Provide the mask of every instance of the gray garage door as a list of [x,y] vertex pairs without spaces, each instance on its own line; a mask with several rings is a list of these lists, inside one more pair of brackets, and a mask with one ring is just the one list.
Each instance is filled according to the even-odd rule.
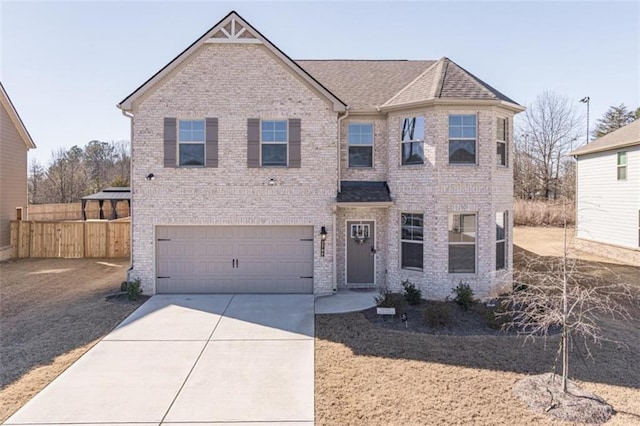
[[313,227],[294,226],[161,226],[156,229],[157,246],[156,279],[158,293],[313,293]]

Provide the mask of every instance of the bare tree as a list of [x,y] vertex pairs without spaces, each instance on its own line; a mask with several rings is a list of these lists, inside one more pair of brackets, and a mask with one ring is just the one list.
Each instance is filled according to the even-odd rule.
[[52,153],[51,163],[47,171],[48,187],[48,202],[68,203],[78,201],[87,192],[87,183],[86,174],[82,160],[83,152],[81,148],[75,146],[67,151],[63,148],[57,150]]
[[[595,272],[596,268],[581,264],[575,259],[570,259],[568,253],[567,227],[565,222],[564,251],[563,256],[559,258],[526,257],[522,268],[514,272],[514,289],[502,302],[503,310],[499,315],[506,319],[504,325],[505,329],[515,329],[528,338],[545,337],[555,330],[561,331],[560,349],[562,365],[562,391],[566,393],[569,373],[569,348],[572,342],[582,344],[588,356],[591,357],[590,344],[611,341],[603,333],[600,323],[604,317],[612,317],[628,321],[632,319],[629,308],[633,303],[637,303],[637,289],[627,283],[605,284]],[[601,266],[597,272],[603,272]]]
[[37,204],[41,202],[42,194],[42,185],[46,176],[46,172],[43,166],[38,161],[35,157],[29,162],[28,177],[28,199],[30,204]]
[[546,199],[556,199],[559,195],[561,185],[563,162],[573,143],[582,134],[583,124],[582,116],[576,112],[575,107],[569,99],[551,92],[545,92],[538,96],[533,104],[529,106],[519,123],[516,155],[524,153],[531,158],[535,169],[534,176],[538,186],[537,193]]

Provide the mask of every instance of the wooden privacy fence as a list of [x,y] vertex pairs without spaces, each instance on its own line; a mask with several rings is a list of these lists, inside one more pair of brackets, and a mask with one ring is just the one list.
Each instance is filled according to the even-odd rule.
[[[81,202],[75,203],[51,204],[30,204],[28,207],[28,219],[32,221],[50,221],[73,220],[83,220]],[[87,219],[100,219],[100,207],[98,201],[89,201],[85,208]],[[129,215],[129,208],[126,201],[119,201],[116,208],[119,217],[124,217]],[[103,207],[104,215],[107,218],[111,216],[111,207],[110,203],[106,202]]]
[[107,258],[130,257],[130,221],[50,222],[26,221],[11,221],[11,241],[13,258],[72,258],[95,257]]

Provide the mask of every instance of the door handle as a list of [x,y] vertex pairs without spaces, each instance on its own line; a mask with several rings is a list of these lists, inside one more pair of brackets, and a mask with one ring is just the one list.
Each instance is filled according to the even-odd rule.
[[240,267],[239,266],[239,261],[240,260],[236,259],[236,268]]

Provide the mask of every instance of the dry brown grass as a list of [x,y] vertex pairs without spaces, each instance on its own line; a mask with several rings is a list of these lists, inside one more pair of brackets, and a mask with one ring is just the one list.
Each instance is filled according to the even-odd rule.
[[555,202],[551,201],[527,200],[516,199],[514,203],[514,225],[519,226],[563,226],[565,216],[568,225],[575,225],[575,202],[567,201],[564,206],[562,201]]
[[[513,386],[519,380],[532,374],[542,374],[552,370],[559,341],[559,336],[524,344],[524,339],[513,336],[443,336],[403,332],[376,327],[360,313],[316,316],[316,425],[469,425],[551,425],[566,424],[533,412],[513,394]],[[629,324],[609,320],[603,323],[609,338],[627,342],[628,347],[606,342],[593,350],[595,360],[581,360],[576,351],[571,354],[571,376],[583,388],[600,396],[619,412],[607,425],[640,425],[640,319],[636,311],[636,319]],[[531,238],[522,238],[516,228],[515,235],[522,248],[541,251],[545,245],[538,242],[555,239],[563,233],[552,229],[553,236],[547,235],[547,228],[531,231]],[[640,277],[640,269],[621,265],[607,264],[612,270],[627,278]]]
[[105,295],[119,291],[120,283],[125,277],[129,259],[25,259],[0,263],[0,422],[5,420],[13,413],[75,361],[138,306],[140,302],[118,303],[105,301]]

